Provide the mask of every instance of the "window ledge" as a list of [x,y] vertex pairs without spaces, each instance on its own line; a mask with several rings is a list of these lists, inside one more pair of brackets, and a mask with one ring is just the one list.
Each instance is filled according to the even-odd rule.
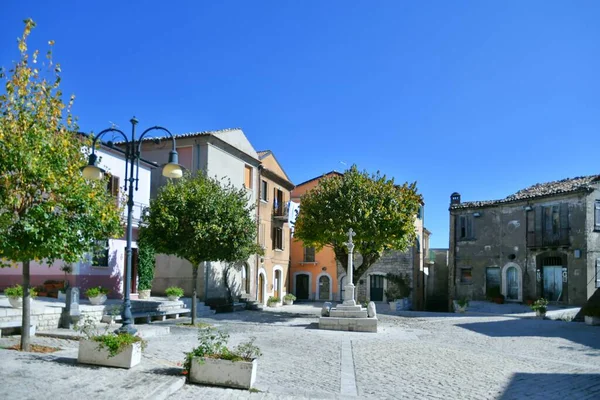
[[316,262],[303,261],[298,263],[301,265],[316,265],[319,263],[315,261]]
[[269,200],[266,200],[260,199],[260,202],[266,204],[270,203],[267,201]]
[[284,250],[282,249],[272,249],[277,252],[281,252]]

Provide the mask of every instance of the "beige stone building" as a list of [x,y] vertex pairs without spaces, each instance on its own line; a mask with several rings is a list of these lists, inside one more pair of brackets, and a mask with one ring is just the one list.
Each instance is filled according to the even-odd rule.
[[266,304],[269,297],[277,297],[281,300],[288,291],[289,280],[290,242],[289,210],[290,192],[294,186],[272,152],[268,151],[258,151],[258,157],[261,162],[259,170],[258,205],[258,240],[264,251],[264,255],[257,258],[257,269],[256,286],[257,299],[259,303]]

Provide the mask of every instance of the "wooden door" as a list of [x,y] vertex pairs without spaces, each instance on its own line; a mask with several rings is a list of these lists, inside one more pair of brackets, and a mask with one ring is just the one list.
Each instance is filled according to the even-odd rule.
[[308,300],[310,291],[309,290],[309,276],[306,274],[300,274],[296,276],[296,295],[297,299],[304,300]]
[[370,275],[370,301],[383,301],[383,297],[384,287],[383,289],[384,276],[380,275]]
[[258,297],[259,303],[264,303],[264,276],[263,274],[259,274],[259,280],[258,284],[259,286],[258,291],[259,289],[259,295]]

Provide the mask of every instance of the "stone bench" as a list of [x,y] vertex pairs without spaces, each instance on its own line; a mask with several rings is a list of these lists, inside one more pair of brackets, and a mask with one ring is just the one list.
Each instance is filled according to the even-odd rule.
[[[163,321],[167,319],[176,319],[183,315],[191,314],[191,309],[180,308],[180,309],[146,312],[132,313],[132,317],[135,322],[145,323],[149,323],[153,321]],[[122,318],[121,315],[116,316],[104,315],[101,322],[122,322]]]
[[[21,321],[10,321],[6,322],[0,322],[0,338],[2,335],[2,330],[5,329],[18,329],[20,330],[22,325]],[[36,326],[32,324],[30,324],[30,336],[35,336],[36,330]]]

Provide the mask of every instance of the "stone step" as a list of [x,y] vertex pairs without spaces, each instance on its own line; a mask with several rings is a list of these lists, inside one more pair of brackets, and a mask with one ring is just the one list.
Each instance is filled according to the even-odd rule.
[[377,318],[345,318],[323,317],[319,317],[319,328],[327,330],[349,331],[360,332],[377,332]]
[[330,312],[330,317],[343,318],[367,318],[367,312],[366,310],[356,311],[348,311],[336,309],[331,309]]

